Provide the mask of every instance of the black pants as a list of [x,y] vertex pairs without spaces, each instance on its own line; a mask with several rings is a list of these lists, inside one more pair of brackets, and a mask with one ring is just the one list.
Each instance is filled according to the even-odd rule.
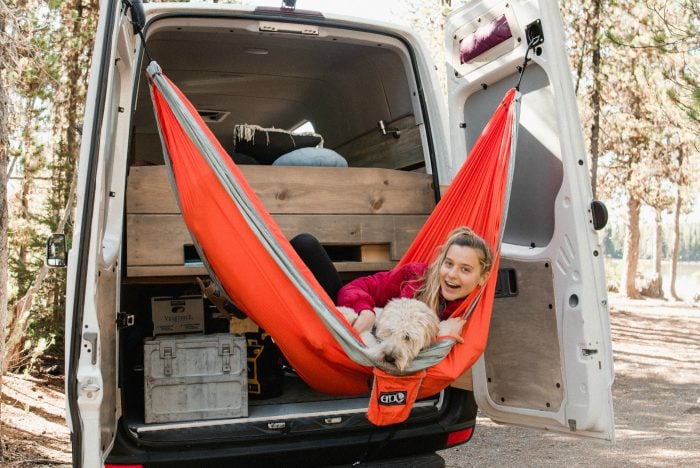
[[320,243],[313,235],[307,233],[303,233],[294,237],[290,242],[293,247],[302,260],[307,266],[319,283],[334,302],[337,300],[337,295],[342,283],[339,275],[326,251]]

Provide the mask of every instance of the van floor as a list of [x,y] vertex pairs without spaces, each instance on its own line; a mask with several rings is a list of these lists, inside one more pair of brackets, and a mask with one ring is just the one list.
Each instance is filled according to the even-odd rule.
[[248,417],[148,424],[144,423],[143,392],[140,397],[131,394],[138,399],[125,408],[121,422],[131,435],[142,443],[192,442],[207,441],[224,437],[230,440],[244,440],[260,432],[269,430],[269,424],[277,420],[288,422],[293,419],[297,428],[304,427],[309,424],[317,428],[318,422],[309,422],[308,418],[315,419],[321,416],[336,415],[342,414],[344,422],[353,426],[367,424],[365,415],[368,406],[369,394],[357,397],[338,397],[317,392],[309,387],[302,379],[293,374],[286,374],[284,381],[282,395],[274,398],[262,399],[248,398]]
[[[263,399],[248,395],[248,406],[249,414],[248,418],[260,416],[270,417],[287,415],[291,412],[297,412],[303,407],[305,411],[317,412],[322,411],[332,411],[358,409],[366,410],[369,397],[369,392],[365,395],[354,397],[335,396],[318,392],[314,390],[295,374],[286,371],[283,382],[283,391],[281,395],[276,397]],[[124,422],[130,427],[167,426],[163,424],[149,425],[144,424],[144,406],[143,389],[141,388],[140,396],[137,392],[132,392],[123,415]],[[344,401],[333,406],[328,404],[335,401]]]

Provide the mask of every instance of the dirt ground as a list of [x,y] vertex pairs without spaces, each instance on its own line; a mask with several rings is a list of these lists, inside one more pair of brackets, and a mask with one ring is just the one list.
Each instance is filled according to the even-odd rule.
[[653,300],[629,301],[611,295],[611,321],[615,374],[613,393],[616,433],[615,444],[604,441],[578,438],[563,434],[496,424],[485,418],[479,418],[474,436],[468,444],[441,452],[449,467],[582,466],[605,467],[640,466],[668,466],[681,467],[700,466],[700,308],[681,303]]
[[[470,443],[440,453],[448,467],[573,466],[700,466],[700,307],[658,300],[631,301],[611,296],[611,318],[616,377],[613,389],[616,430],[616,443],[575,438],[567,435],[530,429],[498,425],[485,418],[479,418],[476,433]],[[62,377],[49,375],[35,376],[7,375],[3,383],[1,430],[3,449],[0,465],[11,467],[68,467],[71,461],[69,433],[66,427]]]

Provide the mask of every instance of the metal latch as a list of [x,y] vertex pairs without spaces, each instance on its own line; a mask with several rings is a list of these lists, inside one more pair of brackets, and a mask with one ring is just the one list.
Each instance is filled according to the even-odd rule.
[[86,348],[87,352],[90,353],[91,361],[91,365],[95,365],[97,358],[97,346],[98,334],[94,332],[85,332],[82,338],[90,344]]
[[401,131],[397,128],[391,128],[387,127],[385,122],[383,120],[379,120],[378,123],[379,129],[383,136],[384,135],[390,134],[395,138],[399,139],[401,135]]
[[133,326],[135,322],[135,318],[133,314],[129,314],[125,312],[119,312],[117,315],[117,325],[118,329],[122,329],[127,328]]
[[89,399],[92,399],[101,389],[100,385],[92,378],[88,378],[85,382],[81,384],[80,389],[82,394]]
[[221,343],[220,341],[219,348],[219,353],[222,357],[222,369],[225,374],[231,372],[231,367],[230,360],[232,351],[230,343]]
[[174,347],[171,343],[162,343],[160,347],[160,356],[164,361],[164,376],[171,376],[173,372],[172,365],[172,360],[176,357]]

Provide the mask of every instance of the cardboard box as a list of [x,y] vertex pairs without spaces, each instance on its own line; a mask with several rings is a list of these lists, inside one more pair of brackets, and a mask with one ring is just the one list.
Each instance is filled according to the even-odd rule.
[[153,334],[157,336],[160,335],[190,333],[204,333],[204,309],[202,296],[182,296],[177,298],[169,297],[155,297],[151,298],[153,329]]
[[177,335],[157,337],[144,342],[144,418],[146,423],[156,423],[242,417],[248,416],[247,365],[246,341],[243,336],[224,333],[208,335]]

